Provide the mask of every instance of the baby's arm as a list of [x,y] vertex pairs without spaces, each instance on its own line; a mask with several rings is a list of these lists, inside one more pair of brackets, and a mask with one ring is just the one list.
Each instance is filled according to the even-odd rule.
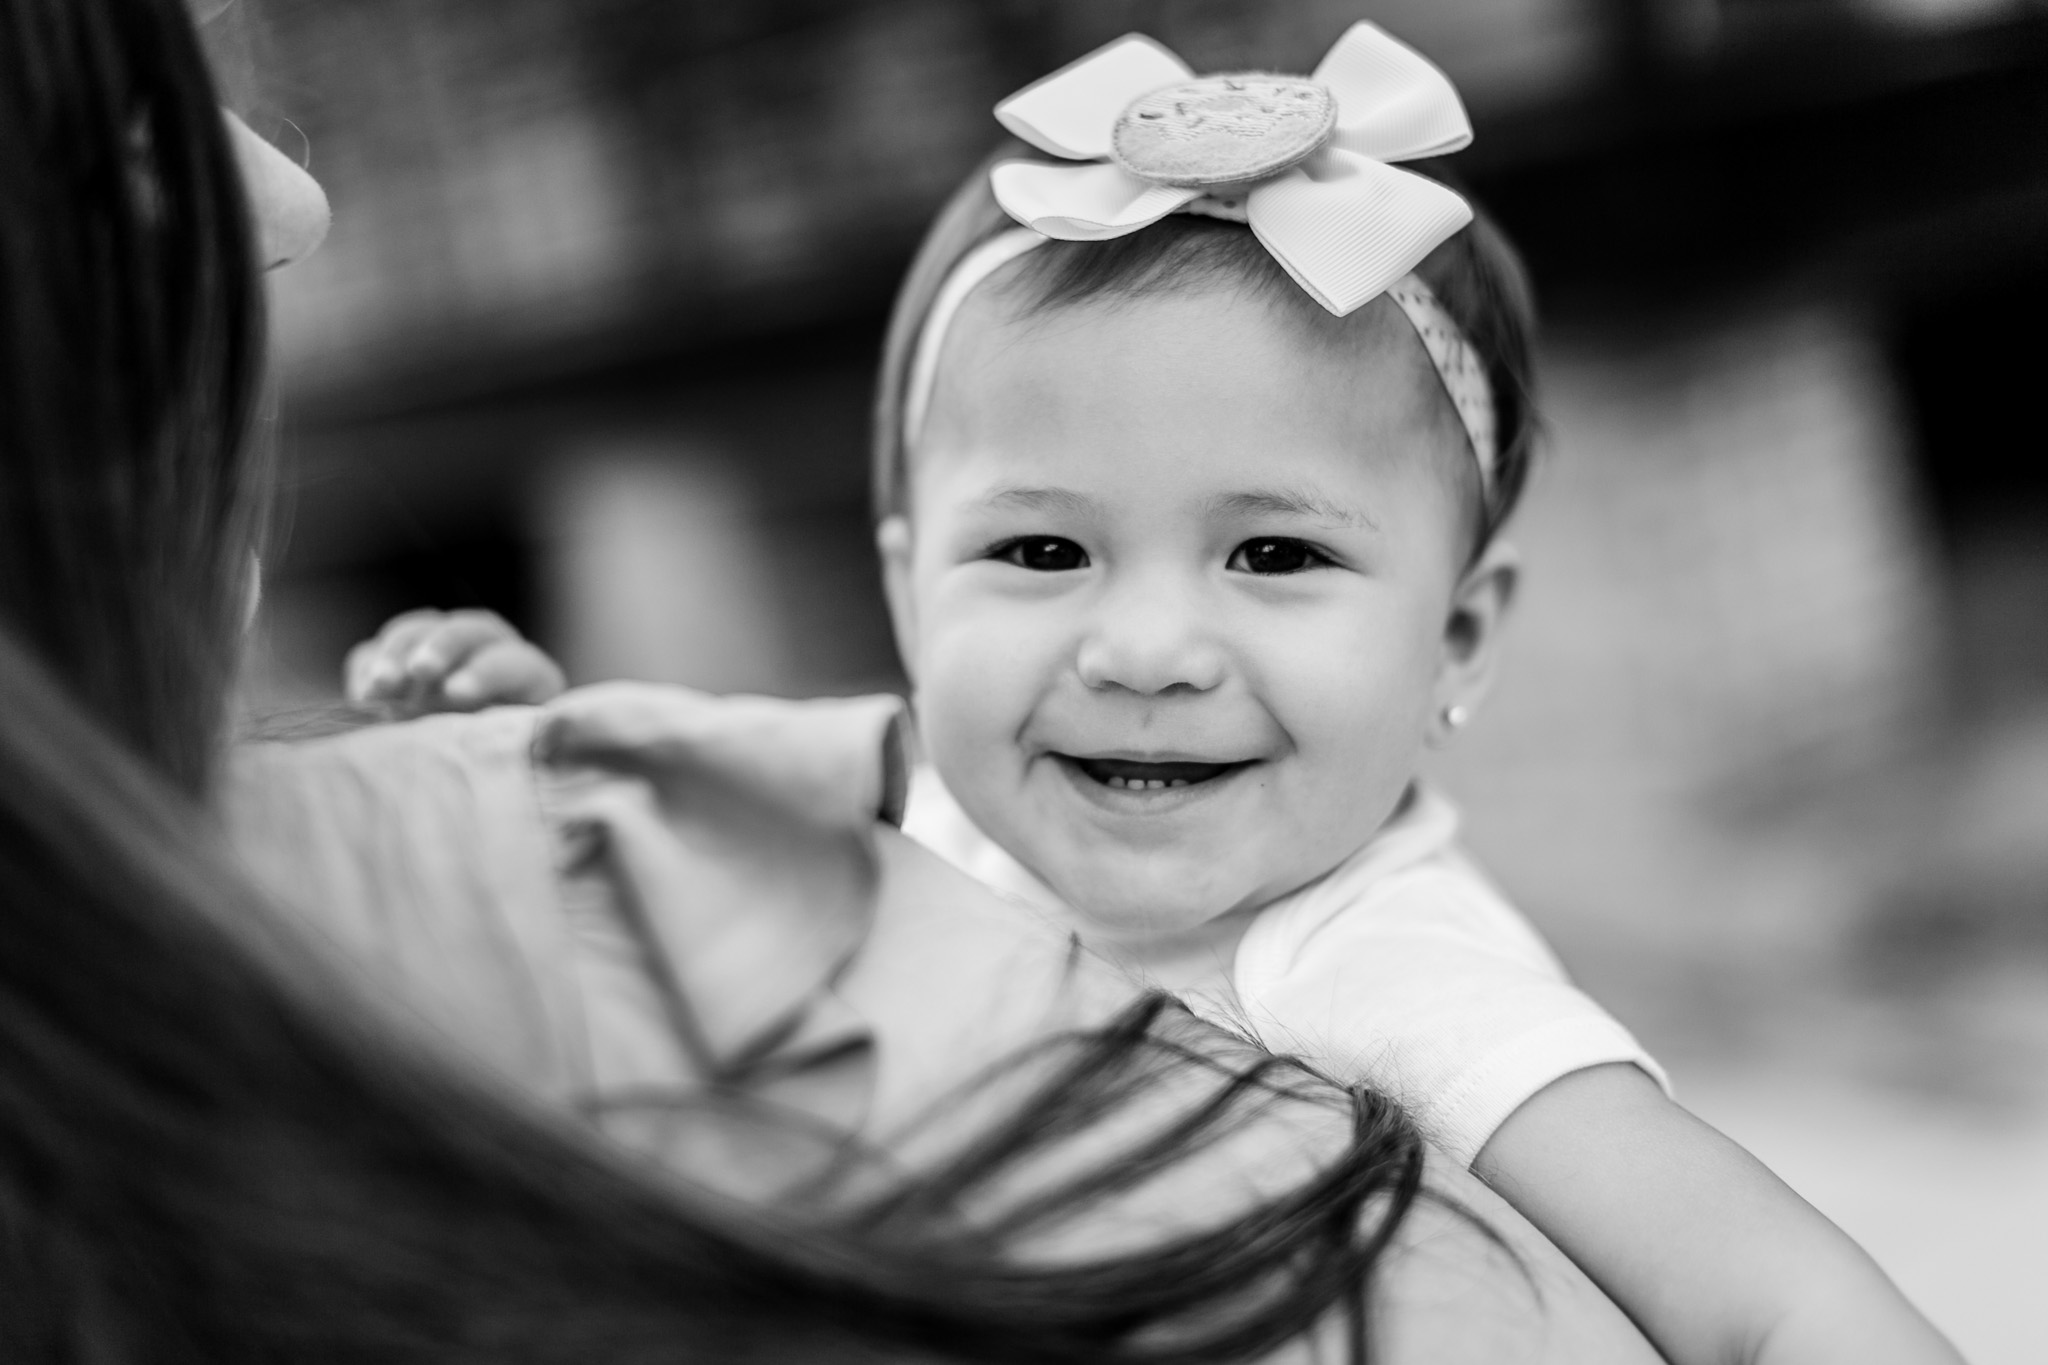
[[1482,1148],[1473,1170],[1568,1254],[1615,1299],[1675,1365],[1791,1365],[1808,1362],[1961,1364],[1955,1349],[1909,1304],[1867,1253],[1739,1146],[1671,1101],[1634,1065],[1604,1065],[1570,1074],[1550,1084],[1513,1113]]
[[484,610],[441,611],[421,608],[390,619],[374,638],[354,646],[345,663],[345,690],[350,700],[387,703],[410,715],[441,711],[474,711],[490,705],[546,702],[562,692],[565,678],[554,661],[495,613]]

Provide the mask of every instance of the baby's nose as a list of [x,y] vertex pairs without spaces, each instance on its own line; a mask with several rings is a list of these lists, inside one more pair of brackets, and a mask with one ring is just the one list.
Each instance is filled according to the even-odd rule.
[[1093,689],[1118,689],[1145,695],[1210,691],[1222,684],[1227,668],[1227,656],[1217,636],[1213,613],[1206,611],[1197,594],[1167,583],[1133,585],[1107,594],[1077,653],[1076,668],[1083,683]]

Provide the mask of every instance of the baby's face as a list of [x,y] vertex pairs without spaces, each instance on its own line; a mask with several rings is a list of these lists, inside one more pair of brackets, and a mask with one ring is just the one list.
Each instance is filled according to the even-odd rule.
[[1418,340],[1384,299],[1342,335],[1317,339],[1269,302],[1223,292],[1076,306],[1018,322],[997,299],[975,296],[954,323],[928,425],[913,460],[909,527],[889,555],[892,599],[927,748],[944,781],[976,824],[1103,930],[1123,936],[1176,933],[1273,900],[1333,867],[1379,827],[1410,780],[1439,701],[1449,615],[1465,546],[1453,459],[1471,459]]

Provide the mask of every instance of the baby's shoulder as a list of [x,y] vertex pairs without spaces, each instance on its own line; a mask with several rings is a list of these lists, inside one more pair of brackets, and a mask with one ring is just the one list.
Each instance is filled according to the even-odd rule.
[[1312,936],[1349,932],[1423,932],[1436,934],[1533,935],[1535,930],[1498,885],[1458,845],[1452,844],[1396,869],[1347,876],[1344,868],[1332,877],[1311,913],[1301,916],[1300,931]]
[[1492,959],[1547,973],[1561,970],[1546,941],[1499,887],[1454,845],[1426,857],[1371,876],[1347,876],[1344,868],[1310,893],[1269,908],[1248,933],[1239,953],[1240,975],[1267,977],[1359,957],[1386,966],[1407,954],[1424,953],[1432,962],[1468,957]]

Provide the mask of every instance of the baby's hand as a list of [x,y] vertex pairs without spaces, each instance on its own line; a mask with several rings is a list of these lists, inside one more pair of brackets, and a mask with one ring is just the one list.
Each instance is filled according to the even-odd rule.
[[546,702],[564,691],[564,674],[552,660],[494,612],[473,609],[448,612],[422,608],[390,619],[374,638],[352,648],[345,664],[346,693],[350,700],[392,703],[410,715],[441,711],[470,711],[497,704]]

